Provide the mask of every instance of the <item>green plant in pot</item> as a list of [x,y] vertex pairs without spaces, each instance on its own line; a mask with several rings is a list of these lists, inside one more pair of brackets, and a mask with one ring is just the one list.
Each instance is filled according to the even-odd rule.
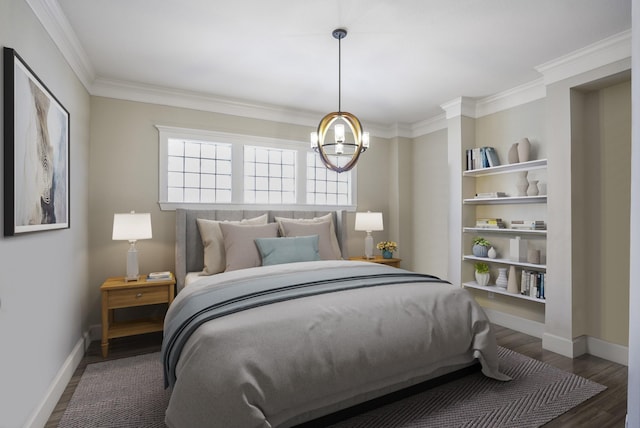
[[488,285],[490,279],[489,266],[487,263],[481,262],[476,262],[475,265],[475,276],[477,284],[484,286]]
[[479,257],[487,257],[489,249],[491,246],[490,242],[484,238],[480,237],[475,237],[473,240],[473,244],[472,251],[474,256]]

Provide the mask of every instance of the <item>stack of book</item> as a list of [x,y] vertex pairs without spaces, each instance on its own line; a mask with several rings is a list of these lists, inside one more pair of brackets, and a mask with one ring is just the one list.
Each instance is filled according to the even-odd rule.
[[521,286],[520,290],[522,295],[524,295],[541,299],[545,299],[546,273],[542,272],[534,271],[523,270],[522,272],[520,286]]
[[475,198],[481,198],[479,199],[488,198],[492,198],[507,197],[508,195],[504,192],[482,192],[476,194]]
[[168,271],[164,271],[162,272],[153,272],[148,274],[147,277],[147,281],[157,281],[168,280],[172,278],[171,274],[172,273]]
[[480,148],[468,149],[466,151],[466,170],[471,170],[491,167],[495,167],[500,165],[499,159],[496,150],[492,147],[478,147]]
[[528,230],[546,230],[546,225],[544,221],[540,220],[512,220],[510,226],[511,229]]
[[499,229],[506,228],[505,224],[501,218],[477,218],[476,221],[476,228]]

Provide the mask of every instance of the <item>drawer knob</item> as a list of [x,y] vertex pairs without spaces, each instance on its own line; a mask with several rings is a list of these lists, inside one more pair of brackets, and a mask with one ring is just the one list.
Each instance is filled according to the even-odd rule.
[[137,295],[136,293],[136,298],[139,298],[143,296],[143,293],[138,293]]

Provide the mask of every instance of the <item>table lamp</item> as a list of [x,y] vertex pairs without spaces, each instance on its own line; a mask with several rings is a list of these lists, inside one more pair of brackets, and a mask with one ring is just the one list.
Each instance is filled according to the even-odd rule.
[[364,244],[365,254],[365,258],[369,259],[373,259],[373,238],[371,234],[372,231],[383,231],[383,218],[381,212],[357,212],[355,222],[355,231],[366,231],[367,233]]
[[152,230],[151,226],[150,213],[136,213],[132,210],[131,213],[118,213],[114,214],[113,231],[112,240],[129,240],[130,246],[127,254],[126,281],[134,281],[138,280],[139,273],[137,249],[134,247],[137,240],[152,238]]

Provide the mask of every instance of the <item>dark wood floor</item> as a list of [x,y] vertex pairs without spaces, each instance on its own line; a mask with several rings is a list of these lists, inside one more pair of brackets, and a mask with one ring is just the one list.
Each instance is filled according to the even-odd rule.
[[[607,386],[608,389],[545,425],[546,428],[574,427],[587,428],[606,428],[610,427],[621,428],[625,426],[627,392],[627,367],[600,358],[587,355],[575,359],[571,359],[542,349],[541,340],[500,326],[494,326],[499,345],[549,364],[558,368],[581,376]],[[159,351],[162,338],[161,332],[134,337],[111,340],[108,360]],[[93,342],[71,380],[45,427],[45,428],[56,428],[87,364],[104,361],[100,354],[99,342]]]

